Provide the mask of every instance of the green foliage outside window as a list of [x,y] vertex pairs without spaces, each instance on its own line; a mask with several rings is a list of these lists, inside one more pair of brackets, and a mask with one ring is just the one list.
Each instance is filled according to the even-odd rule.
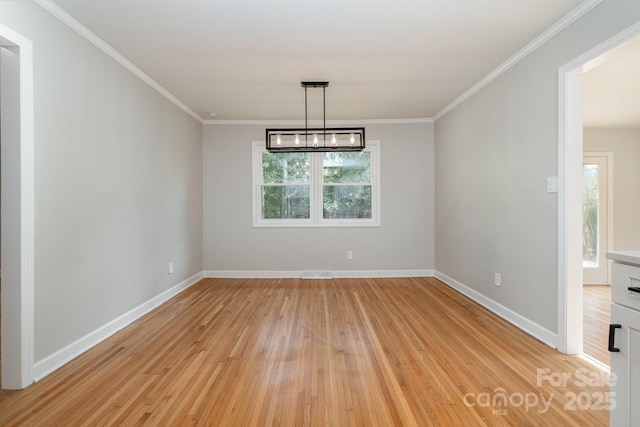
[[262,194],[262,211],[264,219],[299,218],[310,218],[310,209],[309,186],[264,186]]
[[325,184],[330,183],[370,183],[371,179],[371,157],[370,152],[363,151],[361,152],[336,152],[324,153],[323,164],[323,180]]
[[323,218],[371,218],[372,213],[371,208],[371,186],[357,185],[359,186],[324,186],[323,197]]
[[263,183],[267,184],[278,183],[304,183],[309,182],[310,166],[310,155],[306,153],[263,153],[262,159]]
[[268,185],[262,185],[262,218],[267,219],[296,218],[310,218],[310,208],[309,180],[310,172],[310,156],[306,153],[263,153],[262,162],[263,183]]
[[[325,153],[323,159],[323,218],[371,218],[372,213],[371,208],[371,152],[364,151],[362,152],[347,152]],[[339,184],[359,184],[361,185],[341,185]]]
[[[371,152],[366,151],[361,152],[336,152],[322,153],[322,197],[323,219],[351,218],[372,218]],[[263,219],[310,218],[311,163],[313,159],[311,153],[262,153],[262,175],[261,198]]]
[[598,265],[598,218],[599,196],[598,173],[598,165],[592,164],[586,164],[583,168],[583,265],[593,267]]

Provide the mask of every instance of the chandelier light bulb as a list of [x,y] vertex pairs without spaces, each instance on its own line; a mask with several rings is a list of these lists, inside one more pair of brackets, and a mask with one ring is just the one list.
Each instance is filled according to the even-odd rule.
[[337,145],[336,135],[334,134],[333,133],[332,142],[331,140],[331,145],[334,147],[338,146]]
[[294,144],[297,149],[300,145],[299,135],[296,134]]
[[313,144],[314,148],[317,148],[318,146],[318,139],[317,134],[314,134]]
[[353,146],[354,146],[355,142],[355,139],[353,134],[351,134],[350,137],[350,145]]
[[277,136],[277,140],[276,142],[277,146],[281,146],[281,140],[280,135]]

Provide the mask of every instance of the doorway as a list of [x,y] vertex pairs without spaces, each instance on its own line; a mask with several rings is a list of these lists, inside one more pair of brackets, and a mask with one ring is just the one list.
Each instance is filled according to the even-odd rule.
[[[582,202],[583,246],[583,354],[607,366],[611,365],[608,350],[608,329],[610,322],[610,304],[611,300],[610,277],[610,263],[606,256],[606,252],[613,248],[613,152],[585,152],[583,156]],[[589,86],[587,79],[585,88]]]
[[563,66],[559,70],[559,203],[558,291],[558,350],[570,354],[583,354],[583,281],[584,272],[582,267],[583,253],[583,217],[582,194],[583,168],[583,73],[607,61],[611,56],[625,48],[624,44],[640,34],[640,21],[631,27]]

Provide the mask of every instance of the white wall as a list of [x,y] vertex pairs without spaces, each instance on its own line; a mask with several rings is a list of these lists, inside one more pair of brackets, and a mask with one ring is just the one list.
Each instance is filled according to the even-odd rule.
[[[557,333],[558,293],[558,194],[546,194],[546,177],[558,175],[558,68],[640,20],[640,3],[636,0],[606,0],[579,20],[564,30],[494,81],[435,122],[436,206],[435,221],[436,270],[454,279],[547,330]],[[502,287],[494,286],[494,272],[502,273]]]
[[[432,270],[434,265],[433,220],[433,125],[429,123],[420,124],[366,125],[367,139],[381,141],[381,227],[361,228],[252,228],[251,207],[251,142],[264,140],[264,126],[242,125],[206,125],[204,131],[204,270],[215,272],[285,271],[290,272],[305,270],[364,271]],[[347,250],[354,250],[354,259],[350,261],[346,258]]]
[[640,158],[640,129],[622,129],[586,128],[583,134],[583,147],[585,152],[613,152],[614,214],[613,222],[614,228],[614,247],[610,250],[637,250],[640,246],[640,218],[638,214],[640,210],[640,169],[638,165]]
[[[34,48],[35,108],[35,242],[35,361],[40,361],[202,270],[202,125],[33,2],[0,2],[0,23],[33,41]],[[167,275],[167,264],[174,261],[175,274]]]

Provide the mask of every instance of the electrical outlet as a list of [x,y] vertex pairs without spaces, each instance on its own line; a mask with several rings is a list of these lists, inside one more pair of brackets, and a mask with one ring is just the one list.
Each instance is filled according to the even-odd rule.
[[495,275],[494,281],[494,285],[500,287],[501,285],[501,274],[496,272]]
[[173,262],[169,262],[168,265],[168,274],[173,274],[174,270],[173,266]]
[[347,258],[348,260],[352,260],[353,258],[353,252],[352,250],[348,250],[347,253]]

